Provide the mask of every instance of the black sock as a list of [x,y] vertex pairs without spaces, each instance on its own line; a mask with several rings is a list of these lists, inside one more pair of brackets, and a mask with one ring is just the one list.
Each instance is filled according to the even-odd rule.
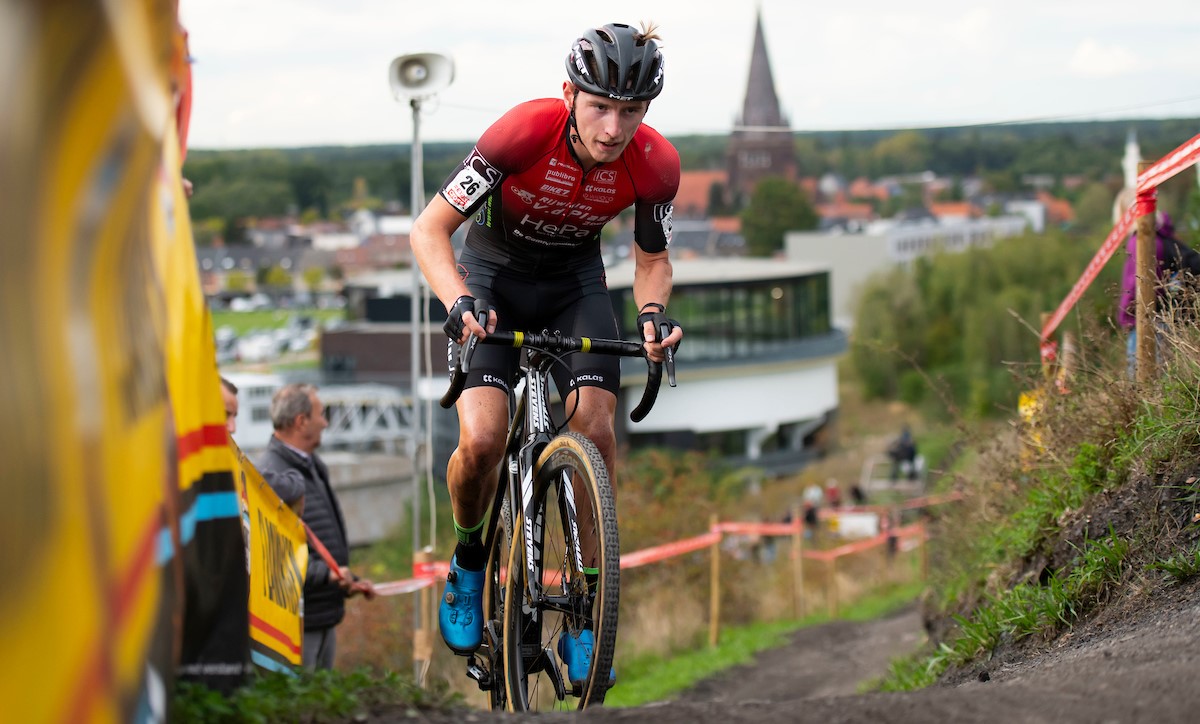
[[486,554],[485,547],[480,540],[470,543],[459,542],[456,547],[455,551],[455,555],[458,565],[465,570],[472,571],[483,571],[486,565]]

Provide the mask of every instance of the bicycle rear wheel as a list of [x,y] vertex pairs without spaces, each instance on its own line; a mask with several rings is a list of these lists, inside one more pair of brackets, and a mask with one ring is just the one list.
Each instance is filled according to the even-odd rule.
[[[619,548],[614,500],[607,470],[595,445],[581,434],[567,433],[554,438],[543,451],[534,467],[532,497],[516,520],[507,578],[504,588],[505,682],[509,707],[515,711],[535,711],[562,708],[585,708],[603,703],[615,651],[619,598]],[[557,652],[558,641],[567,631],[576,635],[581,628],[590,628],[594,635],[592,662],[587,679],[579,689],[573,691]],[[583,568],[596,568],[595,583],[590,588]],[[532,586],[527,561],[530,556],[535,562]]]

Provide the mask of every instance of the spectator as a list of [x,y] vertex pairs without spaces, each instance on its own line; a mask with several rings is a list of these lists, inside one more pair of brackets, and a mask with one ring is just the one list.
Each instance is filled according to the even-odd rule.
[[[1200,254],[1175,238],[1173,222],[1167,213],[1160,211],[1156,214],[1156,276],[1155,283],[1157,300],[1164,301],[1174,297],[1183,286],[1180,275],[1184,272],[1200,276]],[[1127,331],[1127,358],[1129,374],[1133,375],[1136,368],[1136,294],[1137,278],[1136,259],[1137,239],[1135,231],[1127,240],[1127,256],[1123,274],[1117,321]]]
[[806,538],[812,538],[818,528],[819,518],[819,510],[824,501],[824,492],[816,483],[811,483],[803,492],[803,510]]
[[336,496],[330,484],[328,468],[315,452],[327,423],[316,388],[311,385],[294,383],[283,386],[272,399],[270,414],[275,431],[257,467],[265,474],[281,476],[289,471],[299,471],[304,481],[303,519],[313,534],[327,549],[338,566],[338,571],[331,570],[322,558],[311,551],[303,589],[305,628],[302,653],[303,664],[308,670],[332,668],[336,650],[336,627],[344,617],[345,598],[361,593],[369,600],[375,597],[372,582],[358,579],[349,569],[349,548],[345,522]]
[[917,454],[917,447],[909,427],[905,424],[899,437],[891,443],[887,451],[888,456],[892,462],[890,479],[893,483],[898,480],[903,469],[909,480],[915,480],[917,476],[916,458]]
[[[303,475],[297,470],[290,469],[282,472],[260,471],[264,479],[281,500],[295,511],[298,516],[303,514],[305,485]],[[226,417],[226,429],[231,438],[236,432],[236,419],[239,407],[237,386],[223,376],[220,379],[222,396]]]
[[237,395],[239,389],[231,382],[223,376],[220,377],[221,389],[225,412],[225,426],[230,437],[236,433],[236,418],[238,413],[239,407]]
[[836,478],[829,478],[826,483],[825,498],[830,508],[839,508],[842,504],[842,497],[840,485]]

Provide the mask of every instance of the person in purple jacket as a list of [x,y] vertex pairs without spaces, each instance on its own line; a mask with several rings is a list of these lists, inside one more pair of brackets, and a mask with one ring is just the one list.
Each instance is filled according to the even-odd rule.
[[[1176,238],[1172,221],[1167,213],[1159,211],[1156,216],[1156,285],[1157,299],[1161,301],[1174,289],[1178,288],[1179,276],[1183,271],[1200,277],[1200,254]],[[1123,273],[1120,300],[1118,308],[1118,322],[1127,332],[1127,356],[1129,375],[1133,375],[1136,368],[1136,287],[1137,283],[1136,264],[1137,237],[1135,231],[1127,241],[1127,256]]]

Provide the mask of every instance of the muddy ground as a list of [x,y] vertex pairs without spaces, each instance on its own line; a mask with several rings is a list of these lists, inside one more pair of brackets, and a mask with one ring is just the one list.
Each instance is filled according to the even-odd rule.
[[926,638],[916,606],[884,619],[863,623],[835,622],[796,632],[785,647],[761,653],[753,663],[731,669],[701,682],[675,699],[635,708],[590,710],[582,713],[518,716],[475,711],[452,712],[381,711],[367,721],[390,722],[497,722],[521,720],[544,722],[650,722],[657,724],[695,724],[735,722],[894,722],[899,724],[934,722],[1200,722],[1200,584],[1159,586],[1143,591],[1121,608],[1121,617],[1107,616],[1084,622],[1043,648],[959,674],[956,681],[913,692],[858,694],[860,683],[884,674],[891,658],[915,650]]

